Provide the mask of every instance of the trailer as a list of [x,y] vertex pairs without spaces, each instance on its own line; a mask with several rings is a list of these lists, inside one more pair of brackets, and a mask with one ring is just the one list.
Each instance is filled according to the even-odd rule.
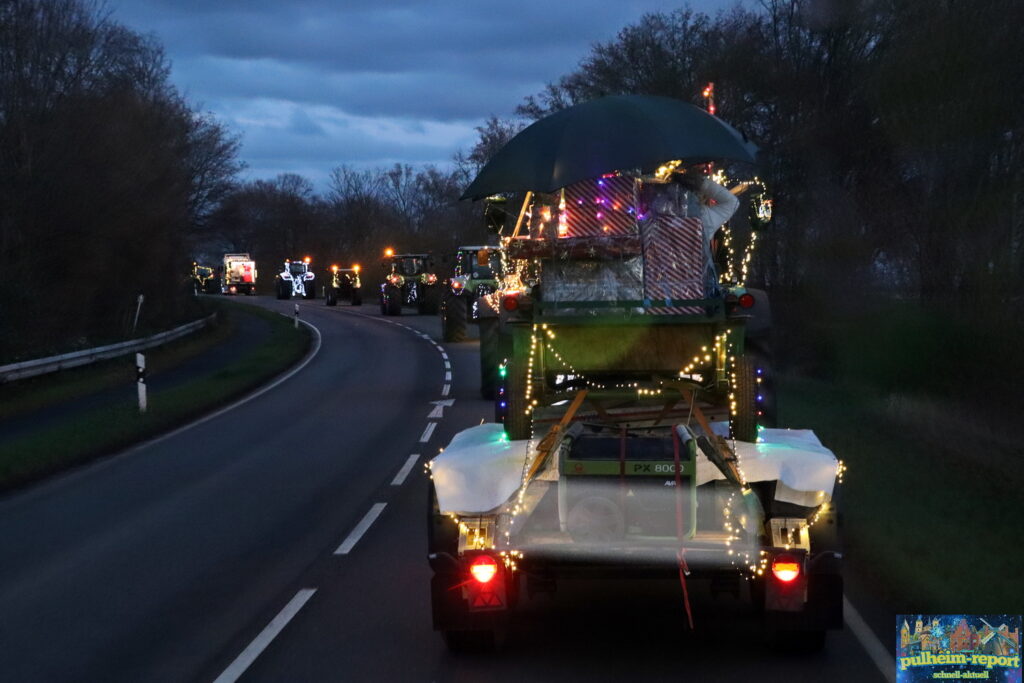
[[248,253],[229,253],[224,255],[221,276],[221,293],[226,294],[240,294],[251,295],[255,294],[257,272],[255,262]]
[[711,592],[730,593],[747,600],[762,620],[766,637],[781,647],[804,651],[822,648],[828,630],[842,628],[843,588],[837,514],[837,483],[844,466],[809,430],[765,429],[756,443],[727,440],[728,424],[711,422],[688,393],[679,394],[678,410],[663,411],[659,400],[642,401],[624,409],[608,409],[608,394],[582,388],[565,407],[557,422],[533,440],[510,441],[499,424],[485,424],[463,431],[430,464],[428,515],[428,560],[433,572],[431,587],[433,625],[454,653],[492,648],[522,596],[556,591],[559,583],[581,578],[627,580],[679,578],[681,601],[691,629],[700,628],[701,615],[693,612],[689,596],[698,584],[710,583]]

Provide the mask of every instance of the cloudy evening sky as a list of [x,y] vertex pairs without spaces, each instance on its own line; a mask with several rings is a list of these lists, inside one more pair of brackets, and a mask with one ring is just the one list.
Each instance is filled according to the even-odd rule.
[[[625,25],[636,22],[645,12],[674,10],[681,3],[652,0],[583,1],[579,0],[478,0],[401,0],[377,2],[366,0],[108,0],[114,18],[140,32],[154,34],[162,42],[173,65],[172,80],[192,102],[213,113],[232,130],[242,134],[241,158],[248,164],[247,177],[270,177],[283,172],[302,173],[322,186],[330,169],[343,163],[371,167],[399,162],[447,164],[456,150],[469,148],[477,138],[474,128],[490,115],[511,116],[516,105],[575,67],[594,43],[610,40]],[[735,4],[734,0],[691,0],[694,9],[712,14]]]

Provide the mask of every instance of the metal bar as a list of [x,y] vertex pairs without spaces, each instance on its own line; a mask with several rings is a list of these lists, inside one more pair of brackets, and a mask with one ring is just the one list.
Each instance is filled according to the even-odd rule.
[[530,481],[546,460],[550,453],[558,434],[563,431],[567,425],[571,422],[573,417],[582,404],[588,393],[588,389],[582,389],[576,395],[566,412],[563,416],[558,424],[554,425],[538,446],[538,453],[532,464],[525,481]]
[[46,374],[64,369],[90,364],[97,361],[113,358],[149,348],[180,337],[206,326],[215,318],[215,313],[207,317],[142,339],[127,341],[54,356],[9,364],[0,366],[0,383]]

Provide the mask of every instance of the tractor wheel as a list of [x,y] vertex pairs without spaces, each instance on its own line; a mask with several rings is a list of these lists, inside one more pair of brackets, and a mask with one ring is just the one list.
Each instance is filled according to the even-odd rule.
[[748,442],[755,442],[757,434],[757,389],[756,374],[754,364],[750,358],[746,356],[738,357],[732,370],[735,375],[735,381],[731,391],[734,395],[735,409],[731,418],[731,436],[738,440]]
[[285,283],[281,280],[277,286],[277,299],[281,300],[285,300],[290,299],[291,293],[290,286],[285,286]]
[[465,300],[460,296],[451,295],[445,298],[442,303],[442,324],[443,340],[447,342],[461,342],[467,339],[466,329],[468,316],[468,308]]
[[311,284],[305,288],[305,293],[304,298],[308,300],[312,300],[316,298],[315,285]]
[[352,290],[351,301],[351,306],[362,306],[362,301],[361,290],[357,288]]
[[486,400],[492,400],[496,399],[497,385],[499,380],[498,367],[502,360],[499,345],[500,323],[498,318],[480,318],[479,323],[480,345],[479,351],[481,375],[481,395]]
[[326,306],[337,306],[337,296],[334,292],[329,290],[325,295],[325,302]]
[[389,286],[385,290],[386,315],[400,316],[402,312],[402,292],[400,288]]

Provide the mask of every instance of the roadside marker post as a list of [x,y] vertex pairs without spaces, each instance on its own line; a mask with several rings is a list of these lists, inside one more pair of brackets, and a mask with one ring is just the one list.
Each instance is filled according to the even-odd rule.
[[295,329],[299,329],[299,319],[300,313],[299,304],[296,303],[294,306],[294,325]]
[[145,413],[147,410],[147,390],[145,382],[146,371],[145,356],[141,353],[136,353],[136,366],[137,388],[139,408],[139,413]]

